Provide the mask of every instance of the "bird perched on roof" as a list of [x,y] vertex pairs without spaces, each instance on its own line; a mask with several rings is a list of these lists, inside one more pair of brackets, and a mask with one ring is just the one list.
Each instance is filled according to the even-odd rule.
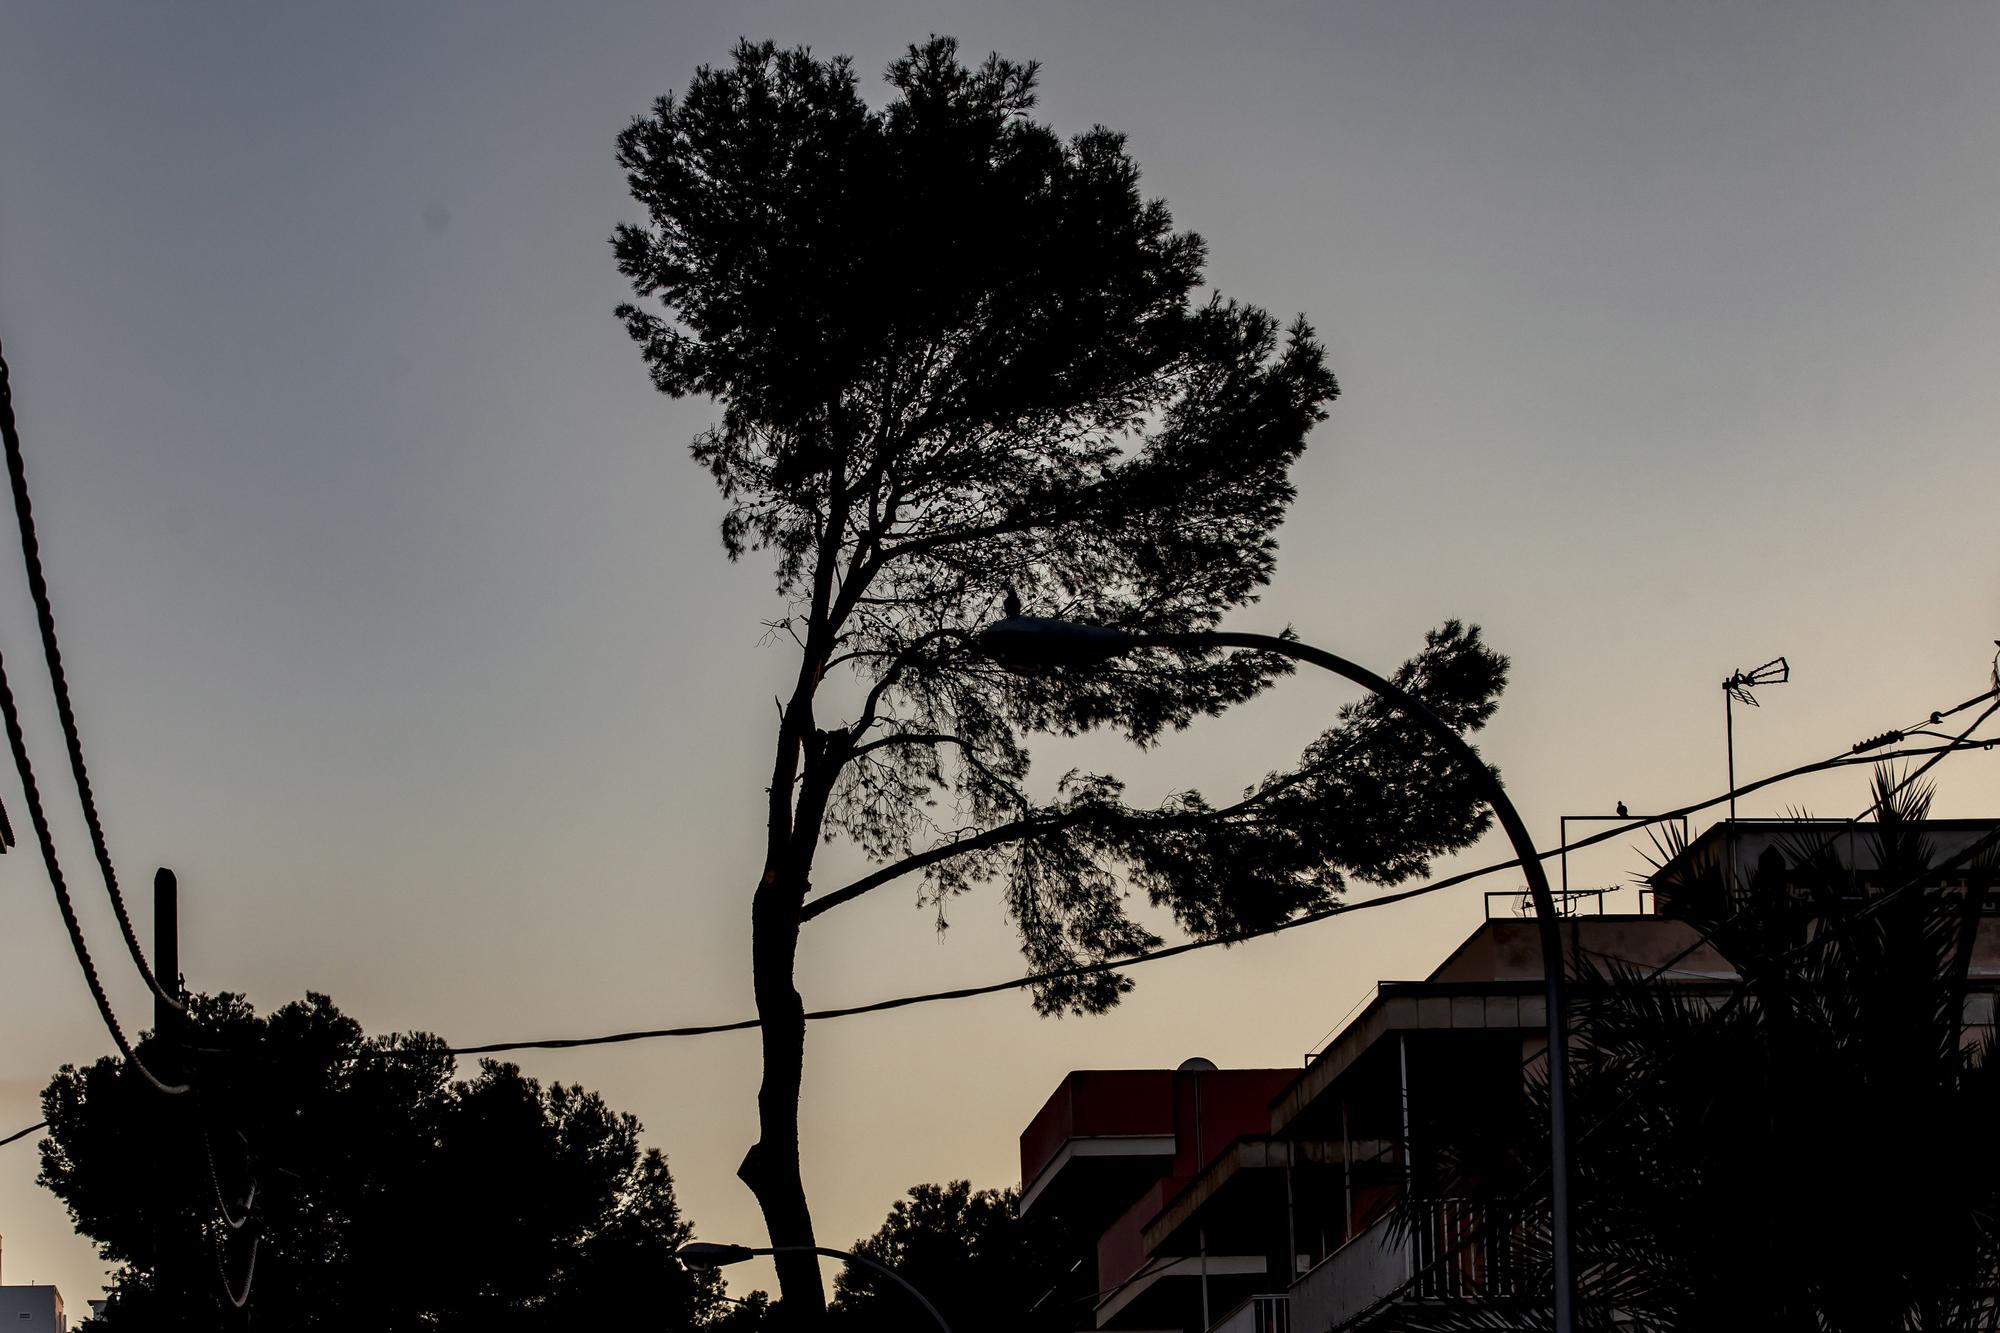
[[1621,801],[1616,804],[1616,814],[1620,817],[1627,817],[1629,813],[1628,809],[1625,803]]
[[1005,618],[1010,619],[1018,618],[1022,612],[1022,603],[1016,591],[1011,587],[1007,590],[1003,603],[1003,614]]

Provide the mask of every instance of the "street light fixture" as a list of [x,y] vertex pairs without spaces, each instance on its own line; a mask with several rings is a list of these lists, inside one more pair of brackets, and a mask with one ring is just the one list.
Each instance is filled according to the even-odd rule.
[[1238,648],[1274,653],[1319,667],[1362,686],[1427,728],[1475,778],[1520,860],[1536,910],[1544,973],[1551,1128],[1551,1213],[1555,1333],[1573,1333],[1576,1292],[1570,1198],[1570,1149],[1567,1108],[1568,1060],[1562,945],[1557,908],[1539,855],[1525,825],[1494,771],[1454,729],[1410,692],[1348,660],[1290,638],[1229,631],[1143,633],[1012,614],[981,631],[978,642],[990,658],[1017,669],[1093,666],[1142,647],[1200,650]]
[[810,1253],[836,1258],[868,1268],[886,1277],[904,1289],[936,1322],[943,1333],[951,1333],[951,1329],[941,1314],[917,1288],[892,1270],[864,1256],[827,1247],[809,1246],[785,1246],[758,1248],[726,1243],[690,1242],[679,1247],[675,1256],[688,1268],[711,1269],[741,1262],[754,1257],[788,1253]]

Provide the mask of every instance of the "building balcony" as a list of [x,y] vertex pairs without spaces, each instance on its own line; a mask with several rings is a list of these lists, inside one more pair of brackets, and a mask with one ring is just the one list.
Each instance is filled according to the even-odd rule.
[[1074,1071],[1064,1079],[1020,1137],[1023,1214],[1043,1205],[1068,1214],[1079,1226],[1101,1226],[1143,1188],[1171,1169],[1177,1147],[1172,1072],[1159,1070]]
[[1442,1197],[1425,1202],[1414,1234],[1384,1216],[1305,1274],[1290,1288],[1291,1310],[1299,1333],[1322,1333],[1396,1297],[1459,1302],[1510,1298],[1523,1294],[1529,1285],[1531,1264],[1518,1222],[1496,1232],[1488,1226],[1489,1211],[1481,1200]]
[[1232,1253],[1226,1244],[1197,1251],[1192,1247],[1162,1250],[1144,1243],[1145,1224],[1160,1213],[1165,1198],[1187,1182],[1171,1178],[1147,1190],[1100,1238],[1096,1264],[1106,1293],[1094,1312],[1095,1327],[1112,1331],[1200,1328],[1208,1302],[1224,1307],[1283,1279],[1270,1273],[1266,1256],[1260,1253]]
[[1354,1237],[1298,1279],[1290,1288],[1290,1313],[1300,1333],[1324,1333],[1392,1295],[1410,1277],[1413,1270],[1411,1248],[1406,1238],[1394,1232],[1386,1216]]

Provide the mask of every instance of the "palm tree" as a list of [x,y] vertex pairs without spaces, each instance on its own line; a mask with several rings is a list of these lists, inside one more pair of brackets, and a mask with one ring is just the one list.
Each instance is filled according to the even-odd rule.
[[[1965,1024],[1968,977],[1981,914],[1997,877],[1991,839],[1941,861],[1923,830],[1933,791],[1877,770],[1875,819],[1865,827],[1880,871],[1867,875],[1842,862],[1825,827],[1806,822],[1763,858],[1747,884],[1729,882],[1722,867],[1688,871],[1662,846],[1673,901],[1735,967],[1737,983],[1669,985],[1626,963],[1578,960],[1573,1098],[1578,1261],[1584,1326],[1648,1331],[1742,1329],[1827,1333],[2000,1328],[2000,1151],[2000,1070],[1989,1031],[1975,1040]],[[1487,1222],[1484,1253],[1516,1255],[1520,1271],[1547,1279],[1546,1192],[1546,1089],[1533,1080],[1516,1116],[1474,1133],[1457,1124],[1432,1150],[1422,1189],[1477,1198]],[[1528,1284],[1503,1299],[1403,1300],[1376,1312],[1368,1327],[1409,1331],[1547,1328],[1547,1297]],[[1406,1199],[1400,1213],[1407,1230],[1420,1227],[1424,1201]]]

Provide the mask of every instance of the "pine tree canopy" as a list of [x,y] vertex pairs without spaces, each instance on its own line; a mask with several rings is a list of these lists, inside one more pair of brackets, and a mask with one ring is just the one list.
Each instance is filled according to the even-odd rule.
[[[824,837],[848,838],[877,869],[801,902],[799,922],[909,875],[930,907],[983,883],[999,884],[1031,965],[1043,973],[1116,958],[1158,942],[1124,905],[1129,885],[1200,937],[1253,928],[1332,902],[1349,874],[1394,883],[1485,830],[1477,795],[1428,739],[1371,701],[1346,710],[1299,764],[1223,804],[1186,791],[1154,809],[1129,806],[1115,777],[1082,771],[1031,789],[1026,736],[1110,729],[1142,745],[1255,695],[1289,668],[1267,653],[1145,649],[1102,667],[1011,673],[978,653],[973,636],[1015,599],[1031,614],[1150,632],[1202,631],[1253,602],[1274,571],[1277,529],[1295,495],[1291,471],[1338,389],[1310,326],[1202,290],[1204,243],[1143,193],[1123,137],[1101,126],[1067,138],[1034,120],[1036,67],[995,57],[968,65],[951,39],[935,37],[888,66],[889,104],[868,106],[848,60],[747,42],[624,131],[618,155],[646,221],[616,230],[615,256],[636,297],[618,311],[664,393],[713,399],[720,417],[692,446],[726,499],[721,539],[732,558],[768,551],[787,610],[777,626],[801,651],[797,690],[784,705],[772,798],[770,875],[801,885]],[[1399,676],[1456,725],[1474,730],[1492,714],[1507,662],[1454,622],[1435,632]],[[1115,1002],[1127,982],[1105,974],[1048,978],[1035,993],[1044,1011],[1097,1011]]]

